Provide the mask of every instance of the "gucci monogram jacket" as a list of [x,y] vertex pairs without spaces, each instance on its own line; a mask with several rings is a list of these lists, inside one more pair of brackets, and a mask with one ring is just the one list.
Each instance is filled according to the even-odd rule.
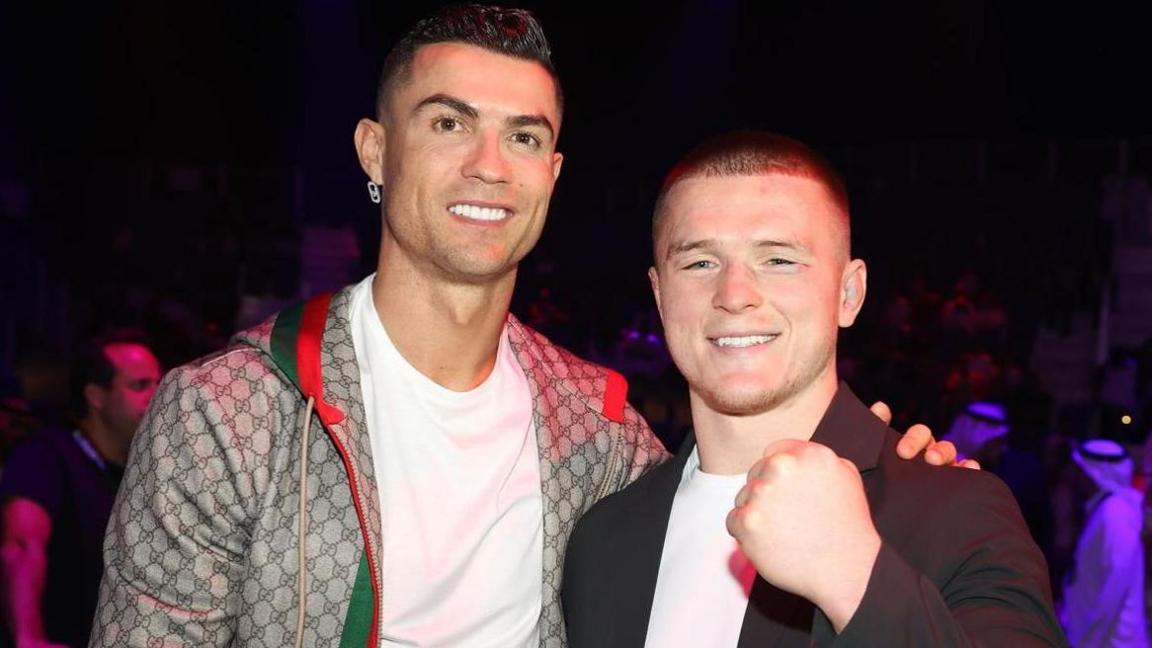
[[[299,642],[306,646],[377,646],[379,612],[389,604],[377,594],[388,574],[378,571],[381,537],[379,502],[350,327],[350,287],[287,310],[236,337],[227,349],[173,370],[164,379],[135,438],[104,543],[105,570],[90,646],[245,646],[279,648]],[[565,640],[559,593],[565,546],[577,518],[600,498],[624,487],[666,457],[663,447],[625,400],[627,386],[620,375],[571,355],[508,315],[510,344],[530,383],[538,441],[543,502],[543,557],[541,647],[563,647]]]

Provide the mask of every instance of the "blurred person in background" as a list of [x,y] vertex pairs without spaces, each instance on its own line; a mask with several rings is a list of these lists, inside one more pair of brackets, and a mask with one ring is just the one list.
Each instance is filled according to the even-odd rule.
[[86,645],[102,570],[101,550],[105,530],[130,443],[160,379],[160,365],[140,334],[125,329],[88,342],[79,354],[72,369],[72,405],[76,418],[74,430],[49,429],[29,435],[12,450],[0,481],[0,500],[3,512],[0,548],[0,590],[6,630],[17,648]]
[[1144,605],[1144,552],[1141,537],[1143,522],[1143,495],[1131,486],[1135,463],[1121,444],[1105,439],[1092,439],[1071,450],[1073,460],[1080,471],[1080,494],[1084,497],[1086,522],[1077,542],[1074,563],[1065,582],[1061,619],[1071,645],[1083,648],[1102,646],[1136,648],[1149,646]]

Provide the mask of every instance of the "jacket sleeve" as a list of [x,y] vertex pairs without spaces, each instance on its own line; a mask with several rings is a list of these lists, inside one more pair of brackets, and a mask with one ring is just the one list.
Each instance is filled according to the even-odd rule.
[[[246,436],[236,433],[233,414],[221,406],[220,391],[230,389],[230,382],[216,370],[183,367],[165,377],[132,444],[126,472],[110,520],[104,545],[105,568],[90,646],[227,646],[235,632],[236,613],[243,593],[239,584],[245,568],[248,523],[256,500],[240,449]],[[225,402],[244,403],[243,398]]]
[[1053,613],[1045,561],[1027,531],[1014,500],[1004,484],[988,475],[968,481],[970,488],[942,506],[939,514],[924,519],[917,549],[948,557],[947,568],[933,578],[917,570],[893,545],[884,540],[863,599],[849,622],[837,636],[826,616],[817,609],[813,637],[819,646],[1014,646],[1063,646],[1067,643]]

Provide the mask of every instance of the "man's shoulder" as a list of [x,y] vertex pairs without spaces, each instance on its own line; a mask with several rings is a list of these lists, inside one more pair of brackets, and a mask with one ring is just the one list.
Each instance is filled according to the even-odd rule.
[[903,435],[889,427],[885,432],[878,464],[878,470],[889,479],[904,482],[921,482],[934,485],[948,491],[955,491],[959,494],[966,492],[1002,491],[1007,493],[1006,487],[998,476],[988,471],[962,468],[954,466],[940,466],[928,464],[924,459],[922,452],[911,459],[903,459],[896,453],[896,446]]
[[873,518],[880,533],[909,558],[917,556],[926,572],[935,572],[928,564],[948,564],[992,538],[1002,539],[1013,537],[1031,542],[1030,535],[1015,498],[1000,478],[987,471],[947,466],[929,466],[920,455],[909,460],[899,458],[894,447],[900,434],[889,430],[884,441],[881,457],[874,474],[864,476]]
[[13,447],[10,456],[16,456],[16,453],[37,452],[58,452],[65,451],[76,445],[72,438],[73,431],[62,427],[52,426],[47,426],[37,431],[29,434],[17,442]]
[[46,463],[65,456],[72,451],[79,453],[75,443],[71,438],[71,432],[55,428],[48,428],[29,434],[17,442],[11,449],[6,460],[6,467],[10,469],[17,466],[32,464],[38,468],[50,468]]
[[18,497],[32,500],[43,508],[52,510],[54,497],[46,496],[45,492],[53,492],[68,479],[67,475],[74,472],[77,466],[86,460],[73,438],[71,432],[55,428],[49,428],[29,435],[17,443],[6,458],[3,472],[0,476],[0,498]]
[[186,385],[197,385],[207,382],[216,384],[279,375],[274,362],[265,351],[246,342],[234,340],[226,347],[189,361],[170,370],[164,377],[164,382],[176,382]]
[[[326,339],[331,332],[341,341],[350,340],[351,307],[355,291],[366,283],[366,279],[332,292],[325,292],[301,299],[266,317],[262,322],[236,332],[232,337],[226,351],[245,346],[272,360],[279,353],[294,356],[299,336],[307,330],[319,333]],[[217,352],[206,357],[210,358],[221,354]],[[324,353],[323,344],[319,352]]]
[[507,321],[508,338],[514,355],[534,390],[546,396],[552,403],[571,407],[578,404],[572,411],[579,412],[587,408],[595,415],[621,425],[631,435],[641,435],[632,438],[634,442],[647,446],[658,446],[661,455],[662,448],[643,420],[627,403],[628,383],[621,373],[580,357],[547,339],[544,335],[523,324],[510,314]]
[[1108,526],[1138,528],[1142,527],[1143,514],[1142,495],[1137,489],[1130,487],[1125,487],[1104,495],[1092,511],[1092,517],[1097,517]]
[[624,488],[603,498],[590,508],[577,523],[577,532],[584,528],[604,539],[623,531],[628,527],[646,523],[635,515],[637,511],[651,512],[662,503],[670,502],[675,493],[684,464],[678,457],[658,465]]
[[515,316],[509,314],[507,322],[510,342],[515,353],[522,365],[539,365],[557,378],[562,380],[603,377],[617,372],[595,362],[583,358],[566,348],[552,341],[544,334],[519,321]]
[[896,453],[896,446],[902,435],[889,428],[885,433],[877,468],[877,479],[889,486],[883,489],[884,498],[905,502],[923,502],[925,506],[938,506],[946,511],[949,505],[965,502],[977,503],[1001,501],[1015,506],[1015,501],[1008,488],[998,476],[986,470],[976,470],[952,466],[935,466],[925,462],[922,453],[910,459],[903,459]]
[[149,413],[141,427],[141,437],[170,436],[174,433],[174,425],[179,422],[186,435],[198,431],[210,434],[215,424],[225,424],[237,430],[275,428],[277,421],[293,415],[303,404],[299,391],[270,358],[260,350],[242,343],[235,343],[227,347],[173,368],[164,375],[150,404]]
[[1006,500],[1014,505],[1015,501],[1001,480],[990,472],[945,466],[934,466],[925,462],[922,453],[910,459],[902,459],[895,449],[902,436],[875,416],[847,385],[842,384],[812,440],[828,444],[841,456],[849,459],[858,465],[873,507],[880,506],[880,513],[914,512],[913,515],[947,511],[950,504],[963,500]]
[[[950,609],[957,610],[963,607],[978,615],[981,608],[1002,608],[1005,614],[1017,614],[1016,610],[1029,610],[1028,623],[1038,619],[1043,628],[1032,632],[1060,634],[1050,612],[1051,599],[1044,557],[1032,537],[1012,493],[998,477],[990,472],[949,466],[926,465],[921,454],[909,460],[900,459],[894,448],[900,434],[887,429],[876,468],[862,474],[874,524],[888,550],[885,555],[901,559],[878,561],[869,586],[881,599],[897,596],[896,589],[907,589],[910,578],[925,578],[935,586]],[[1011,624],[1025,623],[1024,617],[1003,617]]]

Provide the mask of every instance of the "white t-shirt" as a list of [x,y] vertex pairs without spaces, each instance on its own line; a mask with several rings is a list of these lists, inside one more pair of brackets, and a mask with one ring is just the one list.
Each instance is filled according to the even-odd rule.
[[700,471],[698,455],[694,449],[684,468],[670,514],[647,633],[646,647],[651,648],[683,647],[688,648],[737,646],[751,588],[756,576],[755,570],[726,529],[726,516],[733,507],[735,497],[746,481],[746,475],[715,475]]
[[374,308],[370,276],[352,290],[351,323],[380,498],[382,525],[382,628],[383,646],[524,647],[537,646],[542,599],[542,502],[538,451],[529,383],[510,349],[505,328],[492,374],[480,385],[468,392],[456,392],[438,385],[409,364],[392,344]]

